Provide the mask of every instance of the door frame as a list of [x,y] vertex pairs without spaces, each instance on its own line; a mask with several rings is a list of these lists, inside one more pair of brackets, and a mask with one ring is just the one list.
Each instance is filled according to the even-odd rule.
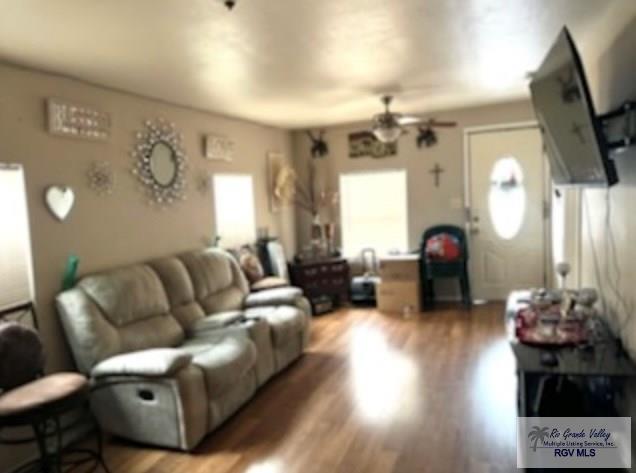
[[[524,129],[533,128],[539,129],[539,122],[535,120],[467,127],[463,129],[463,141],[464,155],[463,159],[464,181],[463,191],[464,193],[464,226],[467,236],[469,247],[473,246],[472,243],[473,235],[470,230],[471,194],[472,194],[471,179],[470,137],[475,134]],[[544,169],[543,209],[545,224],[543,229],[544,249],[543,285],[547,288],[552,282],[549,269],[552,265],[552,220],[551,216],[552,196],[550,188],[551,179],[547,159],[544,153],[543,158],[545,162]],[[469,275],[471,272],[471,266],[469,263]]]

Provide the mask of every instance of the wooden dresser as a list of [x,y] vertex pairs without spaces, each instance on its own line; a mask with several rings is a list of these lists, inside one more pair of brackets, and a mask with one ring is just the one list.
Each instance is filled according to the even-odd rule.
[[312,262],[292,263],[289,267],[291,281],[292,285],[299,287],[303,290],[306,297],[312,302],[318,298],[326,296],[332,299],[334,305],[339,305],[348,302],[349,298],[350,270],[348,263],[345,259],[330,259]]

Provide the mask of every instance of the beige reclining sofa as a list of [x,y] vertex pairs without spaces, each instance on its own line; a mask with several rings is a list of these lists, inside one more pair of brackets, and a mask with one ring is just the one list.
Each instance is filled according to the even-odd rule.
[[257,388],[301,355],[308,342],[311,313],[309,304],[298,288],[288,287],[250,294],[247,282],[236,261],[227,253],[218,249],[207,249],[95,274],[81,279],[75,288],[61,293],[57,298],[58,311],[78,369],[92,378],[91,406],[102,428],[110,433],[139,442],[189,451],[254,395]]

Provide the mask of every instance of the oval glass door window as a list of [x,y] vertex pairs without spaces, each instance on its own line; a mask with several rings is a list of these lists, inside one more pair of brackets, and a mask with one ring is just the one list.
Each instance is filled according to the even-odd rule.
[[518,161],[513,157],[502,157],[495,162],[490,177],[491,184],[488,198],[490,218],[495,231],[500,238],[507,240],[514,238],[519,232],[524,220],[526,208],[526,192],[523,180],[523,171]]

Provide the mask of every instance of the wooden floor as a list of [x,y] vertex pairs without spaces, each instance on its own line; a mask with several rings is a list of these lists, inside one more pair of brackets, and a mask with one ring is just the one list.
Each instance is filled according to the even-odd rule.
[[112,439],[107,446],[107,460],[114,473],[187,472],[239,473],[390,472],[509,472],[515,470],[515,392],[514,361],[504,338],[502,306],[478,306],[468,313],[455,308],[443,309],[407,320],[365,309],[347,309],[315,319],[311,347],[305,356],[262,388],[252,400],[220,429],[207,437],[193,454],[145,448]]

